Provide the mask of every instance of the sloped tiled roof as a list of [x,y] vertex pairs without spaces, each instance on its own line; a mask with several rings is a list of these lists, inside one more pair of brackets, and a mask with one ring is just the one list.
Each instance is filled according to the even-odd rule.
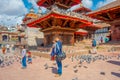
[[101,23],[96,23],[96,24],[101,26],[101,28],[107,27],[111,27],[109,26],[111,25],[103,22]]
[[115,0],[117,1],[111,2],[111,3],[104,6],[94,11],[87,13],[90,14],[95,13],[101,11],[113,8],[118,7],[120,7],[120,0]]

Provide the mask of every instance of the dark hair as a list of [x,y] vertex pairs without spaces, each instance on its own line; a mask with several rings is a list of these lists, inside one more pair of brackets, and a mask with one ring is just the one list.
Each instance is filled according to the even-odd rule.
[[23,44],[23,48],[26,48],[25,44],[24,46]]

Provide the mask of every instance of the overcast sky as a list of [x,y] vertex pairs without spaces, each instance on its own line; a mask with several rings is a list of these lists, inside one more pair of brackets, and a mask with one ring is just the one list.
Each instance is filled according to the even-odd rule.
[[[0,24],[3,25],[9,26],[12,25],[20,24],[22,23],[22,19],[27,12],[28,14],[30,7],[31,9],[32,5],[37,13],[38,6],[36,4],[36,0],[0,0]],[[95,10],[102,6],[103,6],[111,2],[116,1],[114,0],[83,0],[82,2],[84,6],[93,10]],[[72,8],[77,8],[78,6],[74,7]]]

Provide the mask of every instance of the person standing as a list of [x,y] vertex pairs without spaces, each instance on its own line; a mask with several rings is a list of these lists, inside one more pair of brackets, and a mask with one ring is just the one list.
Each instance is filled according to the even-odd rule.
[[10,51],[10,45],[8,44],[6,45],[7,51],[8,54]]
[[97,53],[97,48],[96,50],[97,43],[95,39],[92,40],[92,41],[93,53]]
[[[57,56],[57,55],[62,53],[62,42],[58,39],[60,38],[56,38],[55,41],[56,41],[54,49],[54,53],[50,56],[52,57],[55,56]],[[54,58],[56,59],[57,67],[58,67],[57,71],[57,75],[56,73],[55,77],[58,77],[62,75],[62,61],[58,59],[56,58],[58,57]]]
[[54,61],[55,59],[55,49],[56,41],[54,39],[51,51],[51,60]]
[[26,58],[26,50],[24,45],[22,48],[22,53],[21,51],[22,57],[22,69],[25,69],[27,67]]
[[103,42],[103,38],[102,36],[100,41],[101,41],[102,44]]
[[6,48],[4,44],[2,48],[2,53],[5,54],[6,50]]
[[32,64],[32,56],[30,51],[28,50],[27,54],[28,52],[28,60],[27,60],[29,64]]

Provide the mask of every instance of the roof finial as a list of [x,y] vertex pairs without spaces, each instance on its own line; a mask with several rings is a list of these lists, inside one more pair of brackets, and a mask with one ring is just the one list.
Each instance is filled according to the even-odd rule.
[[34,8],[33,7],[30,9],[30,13],[34,13]]
[[40,17],[42,13],[42,11],[41,6],[40,8],[39,6],[38,13],[37,13]]

